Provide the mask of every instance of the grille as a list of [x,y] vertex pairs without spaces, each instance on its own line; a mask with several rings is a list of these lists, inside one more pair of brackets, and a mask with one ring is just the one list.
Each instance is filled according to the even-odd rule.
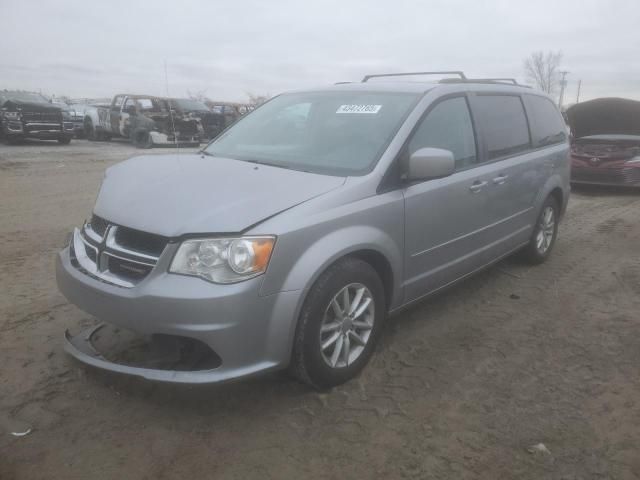
[[127,228],[119,227],[116,233],[116,239],[117,243],[133,250],[152,255],[158,256],[162,253],[167,242],[167,238],[160,236]]
[[32,122],[26,124],[26,130],[30,132],[34,132],[46,130],[47,131],[62,131],[60,124],[45,123],[39,122],[41,123],[36,123]]
[[612,184],[631,185],[640,184],[640,168],[601,169],[585,169],[573,168],[571,174],[572,180],[577,181]]
[[23,111],[22,116],[23,120],[28,123],[31,122],[43,122],[60,123],[62,119],[61,112],[35,112]]
[[106,232],[108,226],[108,222],[100,217],[93,215],[91,219],[89,224],[90,228],[92,228],[94,232],[98,233],[100,236],[104,236]]
[[119,277],[127,279],[134,282],[137,282],[145,278],[151,271],[153,267],[149,265],[145,265],[120,258],[112,256],[108,256],[108,268],[110,272]]
[[102,281],[123,287],[131,288],[144,279],[151,273],[168,242],[168,238],[112,224],[98,216],[94,215],[89,222],[85,224],[81,230],[76,229],[73,236],[72,245],[72,260],[77,268],[87,274]]

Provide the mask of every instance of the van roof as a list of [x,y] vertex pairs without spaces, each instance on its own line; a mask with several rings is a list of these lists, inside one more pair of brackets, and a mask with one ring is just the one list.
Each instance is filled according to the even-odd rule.
[[[455,71],[396,72],[366,75],[361,82],[339,82],[328,88],[331,89],[388,92],[424,93],[435,88],[449,86],[446,91],[465,91],[470,90],[469,85],[475,90],[496,91],[507,91],[511,92],[524,90],[531,91],[529,87],[518,83],[516,79],[503,77],[497,78],[468,78],[463,71]],[[424,77],[435,76],[434,75],[446,77],[433,81],[425,80]],[[420,81],[410,80],[411,77],[423,77]],[[403,81],[395,80],[399,77],[410,78]],[[320,90],[327,90],[326,87]]]
[[475,90],[474,91],[525,93],[544,95],[544,94],[525,86],[504,83],[484,81],[475,81],[472,79],[463,81],[443,81],[430,82],[424,81],[420,82],[416,81],[379,80],[368,82],[340,82],[333,85],[316,88],[295,90],[296,92],[335,91],[392,92],[405,93],[414,93],[423,94],[431,90],[440,89],[450,92]]

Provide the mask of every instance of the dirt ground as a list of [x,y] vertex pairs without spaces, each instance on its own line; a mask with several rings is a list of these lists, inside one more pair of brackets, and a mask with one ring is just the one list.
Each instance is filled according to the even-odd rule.
[[[56,289],[53,262],[69,231],[89,215],[105,168],[138,152],[127,144],[74,141],[68,147],[43,142],[0,149],[0,479],[157,479],[180,478],[235,479],[341,478],[532,479],[640,479],[640,193],[593,189],[574,192],[551,260],[534,269],[509,260],[390,320],[376,355],[359,379],[320,395],[280,374],[229,385],[192,387],[155,384],[82,367],[62,351],[63,330],[93,323],[91,318],[66,302]],[[29,428],[32,433],[19,438],[10,434]],[[541,442],[548,451],[528,450]]]

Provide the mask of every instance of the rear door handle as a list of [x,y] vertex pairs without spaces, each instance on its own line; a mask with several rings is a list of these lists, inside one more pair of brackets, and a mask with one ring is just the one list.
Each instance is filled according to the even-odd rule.
[[508,177],[508,175],[500,174],[500,175],[492,179],[492,182],[495,184],[500,185],[505,183]]
[[486,181],[475,181],[469,188],[470,192],[477,193],[481,191],[483,187],[487,185],[489,183]]

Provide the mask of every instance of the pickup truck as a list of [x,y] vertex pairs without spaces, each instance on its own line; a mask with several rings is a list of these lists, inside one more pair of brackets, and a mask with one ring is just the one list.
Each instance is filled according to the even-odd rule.
[[13,91],[0,91],[0,135],[7,144],[14,144],[29,138],[44,140],[56,140],[62,144],[69,144],[73,135],[73,125],[67,113],[38,93]]
[[203,136],[203,128],[198,119],[183,115],[171,108],[166,98],[144,95],[118,94],[113,99],[110,106],[96,106],[85,110],[84,124],[86,137],[92,140],[109,140],[113,137],[121,137],[128,138],[137,148],[150,148],[154,146],[198,146]]

